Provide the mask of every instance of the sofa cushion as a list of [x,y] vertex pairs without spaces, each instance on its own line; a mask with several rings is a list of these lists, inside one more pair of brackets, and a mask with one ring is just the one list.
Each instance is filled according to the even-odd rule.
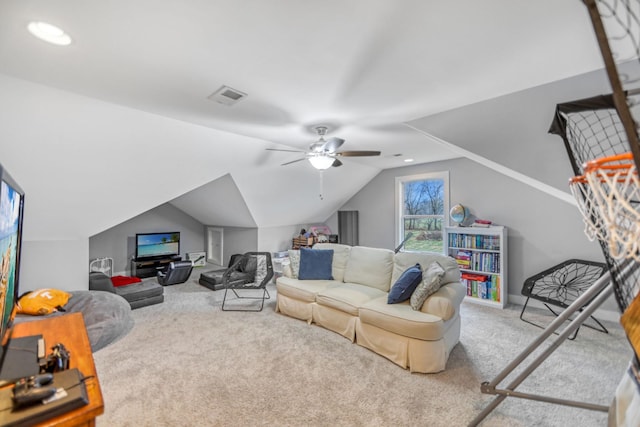
[[397,304],[387,304],[385,297],[371,300],[363,305],[359,311],[359,317],[360,321],[399,335],[426,341],[435,341],[442,338],[446,330],[443,320],[438,316],[413,310],[408,301]]
[[333,250],[317,250],[305,248],[300,248],[300,266],[298,274],[298,279],[303,280],[333,280],[332,271]]
[[363,285],[351,283],[345,283],[345,284],[334,286],[318,292],[316,299],[317,304],[334,308],[354,316],[358,316],[359,308],[370,300],[382,297],[386,300],[386,293],[378,289]]
[[392,287],[388,295],[388,303],[390,304],[402,302],[410,298],[418,285],[422,282],[422,270],[420,264],[416,264],[413,266],[408,268],[397,280]]
[[290,268],[291,278],[296,279],[298,278],[299,269],[300,263],[300,251],[298,250],[290,250],[288,251],[289,255],[289,264]]
[[334,280],[340,281],[344,281],[344,275],[351,248],[351,246],[347,245],[331,243],[319,243],[313,246],[313,249],[328,250],[333,250],[332,273]]
[[434,261],[426,269],[422,278],[421,283],[419,283],[410,297],[410,304],[414,310],[420,310],[425,300],[439,289],[441,284],[441,279],[444,274],[444,270],[438,263]]
[[425,300],[420,310],[421,312],[435,315],[440,317],[445,321],[454,317],[460,306],[466,294],[466,287],[459,282],[452,282],[447,284],[443,284],[439,290]]
[[315,302],[316,296],[319,292],[331,287],[339,285],[342,282],[338,282],[330,280],[310,280],[302,281],[286,277],[279,277],[276,281],[276,287],[278,293],[303,302]]
[[387,292],[389,291],[391,282],[391,275],[394,265],[393,261],[394,257],[394,252],[388,249],[357,246],[351,248],[344,276],[344,282],[354,283],[372,287]]
[[392,277],[392,282],[393,284],[405,270],[411,266],[417,263],[426,268],[434,261],[438,262],[445,272],[440,283],[459,282],[460,280],[460,272],[456,261],[451,257],[441,254],[424,252],[420,253],[414,252],[397,252],[394,257],[394,263]]

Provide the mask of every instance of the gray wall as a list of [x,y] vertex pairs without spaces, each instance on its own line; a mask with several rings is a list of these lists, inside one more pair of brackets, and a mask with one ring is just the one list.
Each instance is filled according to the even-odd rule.
[[241,253],[258,250],[258,228],[226,227],[215,226],[224,229],[223,234],[223,251],[224,265],[227,266],[229,262],[231,255]]
[[110,257],[114,259],[114,274],[131,275],[130,261],[135,255],[135,233],[158,232],[166,232],[179,231],[181,235],[180,249],[183,258],[187,252],[205,251],[205,229],[201,223],[169,204],[164,204],[158,207],[148,211],[94,236],[89,238],[89,259],[104,257]]
[[263,227],[259,229],[259,239],[258,243],[259,251],[276,252],[286,250],[291,248],[292,240],[293,237],[297,236],[302,228],[308,228],[304,225],[296,224],[297,225],[274,227]]
[[[430,172],[449,171],[450,193],[451,204],[461,203],[469,208],[472,214],[508,228],[508,279],[507,286],[510,302],[522,303],[521,290],[524,279],[570,258],[604,261],[598,244],[587,240],[583,232],[583,223],[577,208],[565,202],[467,159],[450,160],[383,171],[340,209],[345,210],[358,210],[360,222],[360,244],[364,246],[382,247],[391,249],[395,248],[395,178]],[[616,311],[615,302],[609,301],[603,309]],[[326,221],[332,225],[335,221],[335,215]]]
[[[206,251],[206,226],[174,206],[170,203],[166,203],[94,236],[89,239],[89,259],[104,257],[110,257],[114,259],[114,274],[131,275],[130,262],[135,253],[134,239],[136,233],[170,231],[181,231],[181,254],[184,258],[186,252]],[[291,226],[258,228],[254,227],[234,227],[215,225],[208,226],[223,229],[223,266],[227,266],[232,254],[254,251],[262,251],[273,252],[289,249],[291,245],[291,238],[297,235],[301,228],[308,228],[307,225],[296,224]],[[85,274],[81,282],[84,286],[77,289],[86,289],[87,278]],[[203,270],[221,267],[209,263]]]

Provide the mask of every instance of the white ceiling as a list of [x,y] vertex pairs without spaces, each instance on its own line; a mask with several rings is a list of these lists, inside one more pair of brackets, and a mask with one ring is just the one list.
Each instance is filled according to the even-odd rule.
[[[258,139],[251,154],[275,165],[299,158],[295,153],[264,152],[264,148],[306,149],[316,138],[312,129],[317,124],[329,125],[329,135],[345,138],[344,150],[381,150],[380,158],[345,158],[343,170],[357,164],[379,170],[403,165],[407,156],[420,163],[452,158],[457,155],[402,124],[418,118],[602,68],[602,63],[584,5],[578,0],[430,0],[321,0],[185,0],[177,1],[3,0],[0,4],[0,73],[157,115]],[[65,29],[74,40],[68,47],[51,46],[31,36],[25,28],[33,20],[45,21]],[[230,108],[206,98],[224,84],[247,93],[248,97]],[[234,147],[222,145],[217,150],[233,151]],[[246,200],[250,211],[256,201]]]
[[[595,43],[584,43],[593,38],[583,3],[579,0],[397,1],[391,0],[305,1],[287,0],[73,1],[4,0],[0,6],[0,69],[2,73],[173,118],[263,139],[269,148],[279,144],[304,149],[315,139],[311,127],[328,123],[331,135],[347,139],[344,149],[373,149],[383,151],[380,159],[349,159],[381,168],[403,165],[393,154],[404,154],[421,163],[451,156],[439,146],[425,147],[425,138],[401,126],[403,122],[596,69],[602,66]],[[69,47],[52,47],[26,33],[26,24],[32,20],[43,20],[65,29],[75,40]],[[248,93],[248,97],[231,108],[206,99],[223,84]],[[296,154],[274,154],[273,162],[283,162],[296,158]]]

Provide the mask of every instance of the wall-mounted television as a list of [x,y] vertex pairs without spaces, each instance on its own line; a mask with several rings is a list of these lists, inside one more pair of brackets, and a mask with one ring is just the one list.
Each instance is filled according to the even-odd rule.
[[18,185],[4,168],[0,164],[0,317],[0,336],[2,344],[2,353],[0,357],[0,366],[5,363],[10,331],[15,314],[19,288],[20,256],[21,255],[24,201],[24,193]]
[[180,232],[161,232],[159,233],[140,233],[136,234],[135,253],[135,257],[137,260],[144,259],[152,259],[176,257],[180,255]]

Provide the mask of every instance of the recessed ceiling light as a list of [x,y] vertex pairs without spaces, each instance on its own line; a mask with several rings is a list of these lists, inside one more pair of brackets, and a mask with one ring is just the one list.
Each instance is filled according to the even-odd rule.
[[40,39],[53,44],[64,46],[69,45],[72,41],[70,36],[61,29],[53,25],[43,22],[34,22],[29,23],[27,27],[32,34]]
[[415,160],[412,158],[406,158],[408,159],[404,159],[404,162],[410,163],[408,162],[412,162]]

